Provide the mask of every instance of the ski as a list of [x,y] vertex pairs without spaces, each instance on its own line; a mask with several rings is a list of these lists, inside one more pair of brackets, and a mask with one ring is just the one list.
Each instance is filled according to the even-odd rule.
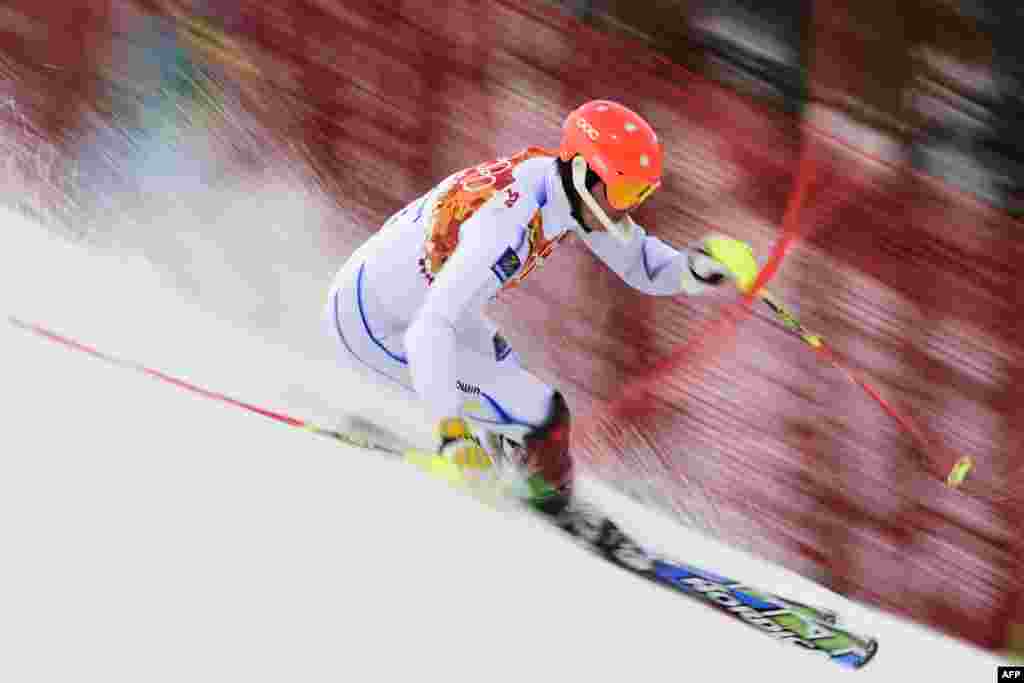
[[869,662],[879,649],[877,639],[857,634],[840,625],[837,612],[778,596],[691,565],[651,553],[625,532],[595,505],[577,498],[558,515],[549,515],[533,509],[520,497],[487,480],[478,481],[466,478],[461,469],[434,454],[410,451],[403,455],[403,460],[488,504],[493,504],[502,499],[512,499],[545,522],[555,527],[597,556],[643,579],[697,599],[773,637],[850,669],[859,669]]
[[[819,655],[848,668],[859,669],[873,658],[878,648],[877,639],[857,635],[839,625],[836,613],[779,597],[690,565],[654,555],[621,530],[610,518],[591,504],[576,500],[558,515],[548,516],[532,511],[598,556],[639,577],[697,599],[775,638]],[[115,366],[139,372],[188,392],[263,416],[286,426],[303,430],[342,444],[385,455],[415,466],[431,475],[469,493],[483,503],[496,504],[503,500],[513,500],[526,508],[526,502],[503,487],[496,488],[487,481],[473,481],[458,467],[434,454],[401,449],[375,442],[367,436],[323,427],[278,411],[265,408],[199,386],[137,362],[111,355],[42,326],[9,317],[10,324],[68,348],[78,351]]]
[[868,663],[877,653],[878,643],[875,638],[856,634],[839,625],[836,613],[786,599],[688,564],[651,554],[593,505],[579,502],[559,516],[549,519],[553,524],[595,554],[638,577],[695,598],[777,639],[828,659],[846,668],[859,669]]

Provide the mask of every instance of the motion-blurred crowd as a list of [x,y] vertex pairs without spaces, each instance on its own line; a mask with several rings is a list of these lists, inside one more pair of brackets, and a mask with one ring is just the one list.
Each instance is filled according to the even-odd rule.
[[[7,0],[0,9],[0,200],[67,230],[173,183],[197,190],[282,168],[329,197],[339,220],[308,227],[339,261],[395,210],[452,171],[531,145],[555,145],[563,114],[588,98],[616,98],[646,115],[662,136],[668,156],[665,187],[636,216],[653,233],[682,246],[715,228],[749,241],[764,255],[776,239],[803,150],[809,145],[814,177],[798,223],[805,240],[784,264],[774,285],[809,324],[941,439],[942,448],[977,460],[976,489],[957,494],[923,475],[915,445],[879,408],[784,333],[760,318],[747,321],[712,362],[662,379],[660,399],[636,425],[637,442],[588,445],[591,467],[717,533],[851,596],[930,624],[987,648],[1024,650],[1024,570],[1022,444],[1024,426],[1023,238],[1018,220],[1024,186],[1022,10],[1017,2],[921,0],[671,0],[651,4],[612,0],[318,0]],[[494,313],[531,367],[560,386],[581,415],[687,340],[716,311],[709,301],[658,301],[629,292],[571,242],[554,257],[563,263],[496,303]]]

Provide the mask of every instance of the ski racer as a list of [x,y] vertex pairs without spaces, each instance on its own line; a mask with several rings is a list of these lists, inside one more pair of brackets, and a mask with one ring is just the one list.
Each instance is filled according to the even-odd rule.
[[563,395],[525,369],[496,326],[482,311],[502,289],[516,286],[537,269],[569,234],[575,234],[594,254],[629,285],[651,295],[698,294],[727,280],[749,287],[758,270],[749,245],[716,234],[692,248],[677,249],[648,234],[629,215],[662,184],[663,149],[652,127],[638,114],[613,101],[590,101],[567,115],[558,152],[531,147],[516,154],[455,173],[399,211],[347,259],[332,284],[323,317],[328,330],[340,347],[342,362],[390,378],[423,400],[437,419],[439,454],[462,468],[490,468],[499,458],[514,458],[526,472],[529,502],[541,512],[556,515],[571,501],[574,467],[569,450],[571,413]]

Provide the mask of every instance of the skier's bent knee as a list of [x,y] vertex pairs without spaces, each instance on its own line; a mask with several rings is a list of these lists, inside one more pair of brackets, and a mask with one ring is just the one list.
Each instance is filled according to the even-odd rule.
[[571,413],[562,393],[555,391],[551,401],[551,407],[547,420],[539,427],[525,436],[524,443],[531,495],[530,502],[536,509],[547,514],[555,515],[561,512],[569,502],[572,492],[574,472],[574,464],[569,451],[570,441]]

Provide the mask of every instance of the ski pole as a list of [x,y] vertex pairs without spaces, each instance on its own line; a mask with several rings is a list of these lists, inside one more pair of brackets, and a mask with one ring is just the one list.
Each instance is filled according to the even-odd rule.
[[327,428],[281,412],[264,408],[200,386],[137,362],[109,354],[40,325],[27,322],[13,316],[8,316],[10,324],[68,348],[79,351],[114,366],[136,371],[194,394],[230,405],[268,418],[291,427],[297,428],[351,446],[391,456],[416,467],[433,477],[447,481],[451,485],[469,490],[479,496],[492,493],[487,487],[487,482],[475,482],[464,476],[462,468],[435,454],[414,449],[400,449],[372,441],[359,434]]
[[[763,290],[757,295],[773,312],[780,323],[794,333],[834,367],[841,371],[849,380],[858,385],[882,407],[899,424],[914,437],[923,452],[927,453],[932,447],[929,440],[915,422],[897,410],[860,374],[843,364],[835,353],[820,336],[812,333],[769,292]],[[958,488],[964,481],[973,467],[973,460],[970,456],[964,455],[957,459],[945,479],[946,485],[952,488]]]
[[357,434],[326,428],[292,416],[245,402],[215,391],[209,390],[137,362],[113,356],[39,325],[23,321],[10,315],[8,321],[15,326],[72,349],[77,350],[116,366],[136,371],[190,392],[258,414],[289,426],[299,428],[349,445],[398,457],[404,457],[408,455],[404,451],[373,442]]

